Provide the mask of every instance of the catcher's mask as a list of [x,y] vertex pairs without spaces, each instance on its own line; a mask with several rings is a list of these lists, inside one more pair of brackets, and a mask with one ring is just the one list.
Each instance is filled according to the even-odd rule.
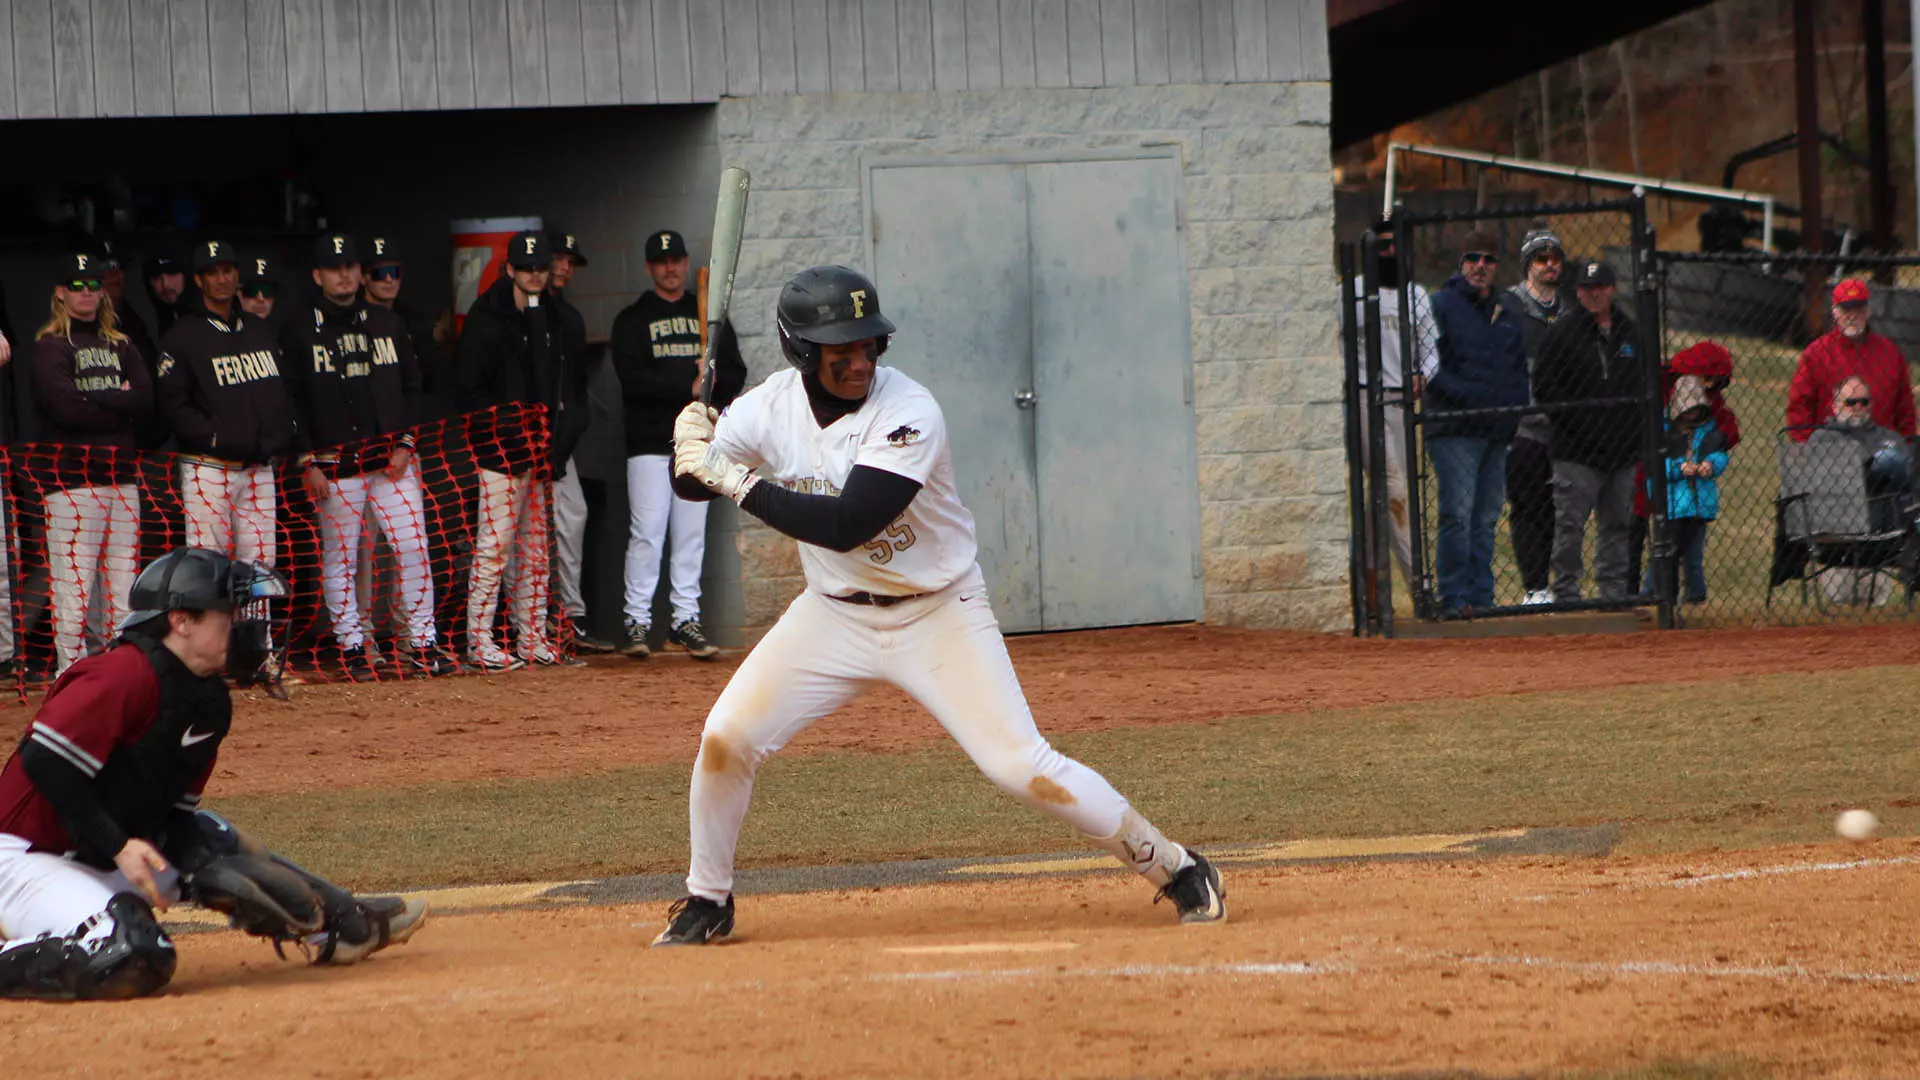
[[817,266],[801,272],[784,287],[777,303],[776,326],[783,354],[791,365],[806,375],[817,375],[822,345],[841,345],[870,338],[877,342],[876,358],[885,352],[895,327],[881,312],[877,289],[865,275],[844,266]]
[[183,547],[168,553],[142,570],[130,591],[131,614],[119,626],[120,633],[175,611],[224,611],[233,613],[226,668],[244,686],[261,676],[270,654],[275,622],[285,622],[285,614],[275,618],[270,601],[290,595],[287,581],[272,568],[237,560],[207,548]]

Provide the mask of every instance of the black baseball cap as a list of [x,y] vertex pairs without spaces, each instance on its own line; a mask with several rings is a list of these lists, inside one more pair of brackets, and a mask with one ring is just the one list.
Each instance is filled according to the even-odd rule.
[[99,254],[87,252],[77,252],[63,256],[57,261],[53,280],[59,285],[78,279],[98,280],[107,268],[108,258]]
[[583,267],[589,265],[589,261],[581,250],[575,234],[556,231],[550,234],[551,245],[555,255],[563,254],[572,256],[578,266]]
[[313,261],[316,268],[331,268],[360,263],[358,247],[353,237],[347,234],[335,232],[322,235],[316,239],[313,249]]
[[508,263],[514,270],[547,270],[551,264],[551,250],[546,234],[538,231],[522,231],[513,235],[508,244]]
[[1603,262],[1589,262],[1583,265],[1576,282],[1578,286],[1610,286],[1618,284],[1615,273],[1611,266]]
[[277,283],[280,279],[274,261],[264,256],[257,256],[246,260],[241,266],[241,274],[243,281],[252,282]]
[[224,240],[205,240],[195,246],[192,264],[194,274],[200,274],[222,263],[231,264],[237,267],[241,264],[233,245]]
[[396,263],[404,261],[400,247],[396,240],[387,236],[376,236],[370,239],[367,263],[369,265],[384,263]]
[[683,236],[674,230],[661,230],[650,235],[646,243],[646,260],[650,262],[663,261],[670,258],[689,255]]

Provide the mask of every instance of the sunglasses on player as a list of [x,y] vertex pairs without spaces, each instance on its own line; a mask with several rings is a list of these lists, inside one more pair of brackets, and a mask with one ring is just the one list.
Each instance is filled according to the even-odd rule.
[[73,279],[61,283],[63,287],[72,292],[97,292],[102,290],[102,282],[97,279]]
[[1496,264],[1501,260],[1497,254],[1480,252],[1465,252],[1462,257],[1462,262],[1466,264],[1474,264],[1485,263]]
[[250,299],[274,299],[277,295],[277,286],[269,283],[251,283],[242,286],[240,291],[243,296]]
[[367,276],[370,280],[379,281],[388,281],[399,280],[402,276],[402,268],[397,265],[383,265],[367,270]]
[[1865,396],[1859,397],[1847,397],[1842,399],[1843,404],[1850,407],[1865,407],[1871,404],[1871,397]]

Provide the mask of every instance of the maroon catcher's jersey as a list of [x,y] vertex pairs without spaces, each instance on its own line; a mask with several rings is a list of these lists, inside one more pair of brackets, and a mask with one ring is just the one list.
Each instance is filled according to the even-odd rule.
[[[96,797],[112,812],[140,806],[139,818],[152,817],[156,794],[183,810],[195,808],[211,774],[219,743],[226,733],[226,718],[209,716],[197,725],[189,722],[177,733],[170,729],[179,723],[155,724],[160,718],[160,684],[154,665],[140,645],[125,643],[77,662],[53,685],[23,740],[50,751],[78,769],[94,785]],[[17,749],[0,770],[0,832],[28,839],[33,850],[65,855],[76,846],[56,808],[29,781]],[[161,821],[119,821],[129,835],[144,836]],[[152,791],[155,776],[178,777],[163,794]],[[156,753],[164,759],[149,763]]]

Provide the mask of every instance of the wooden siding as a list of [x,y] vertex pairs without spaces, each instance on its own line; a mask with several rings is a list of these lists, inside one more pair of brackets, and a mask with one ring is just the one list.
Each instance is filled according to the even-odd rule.
[[1135,84],[1321,81],[1328,77],[1325,0],[0,0],[0,119],[366,112],[689,102],[790,93],[1122,86]]

